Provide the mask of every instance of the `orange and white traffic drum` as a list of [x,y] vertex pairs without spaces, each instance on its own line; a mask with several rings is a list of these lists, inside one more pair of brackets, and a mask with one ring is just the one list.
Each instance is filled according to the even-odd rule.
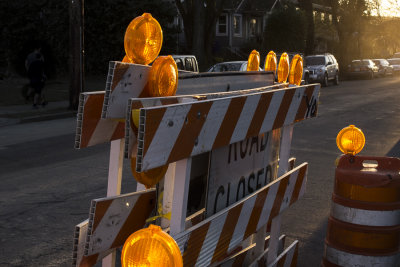
[[335,175],[335,182],[330,216],[328,222],[328,227],[323,262],[323,266],[380,266],[391,267],[400,266],[400,159],[387,157],[375,157],[344,155],[339,159]]

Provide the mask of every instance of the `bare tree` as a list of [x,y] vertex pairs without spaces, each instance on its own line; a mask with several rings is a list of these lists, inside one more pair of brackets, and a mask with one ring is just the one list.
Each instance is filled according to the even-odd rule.
[[217,20],[221,13],[225,0],[186,0],[183,2],[180,0],[175,0],[176,5],[183,20],[185,37],[188,48],[197,58],[201,69],[204,69],[209,63],[211,56],[211,50],[215,35],[215,29]]

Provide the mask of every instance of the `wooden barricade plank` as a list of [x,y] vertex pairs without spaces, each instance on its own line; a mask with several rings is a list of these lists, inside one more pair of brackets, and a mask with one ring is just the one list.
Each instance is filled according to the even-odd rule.
[[[241,248],[243,247],[237,247],[241,250],[237,253],[233,253],[221,262],[212,265],[212,266],[225,267],[237,267],[244,266],[250,264],[248,263],[250,256],[254,253],[255,245],[257,244],[253,244],[248,247],[243,249]],[[278,245],[278,252],[282,254],[285,242],[285,240],[286,236],[282,234],[279,238]],[[265,239],[264,248],[268,251],[269,236],[268,235]],[[261,264],[263,263],[261,259],[260,260],[261,266],[267,265],[265,264]]]
[[84,255],[85,246],[89,221],[88,219],[75,226],[73,253],[72,262],[72,266],[81,267],[89,267],[95,265],[97,261],[101,260],[104,257],[113,250],[110,250],[88,256]]
[[137,134],[138,130],[133,123],[132,119],[132,115],[133,111],[142,108],[162,106],[206,100],[214,99],[232,96],[242,95],[284,88],[288,87],[288,83],[280,83],[272,85],[253,89],[233,91],[202,94],[190,95],[182,95],[166,97],[138,98],[132,98],[128,100],[128,106],[126,115],[125,120],[126,124],[125,133],[125,157],[130,158],[133,152],[135,157],[137,150],[133,149],[137,142]]
[[145,226],[146,220],[150,215],[156,206],[156,194],[155,189],[151,189],[142,191],[118,196],[92,200],[90,211],[87,239],[84,255],[88,256],[121,246],[129,236],[129,235]]
[[[272,263],[267,266],[270,267],[293,267],[297,266],[298,250],[299,244],[297,240],[296,240],[275,259]],[[258,260],[257,264],[251,265],[254,266],[260,266],[260,262]],[[261,258],[260,260],[264,262]]]
[[116,120],[101,119],[102,107],[104,99],[104,91],[97,92],[81,93],[79,102],[79,106],[77,116],[77,122],[75,140],[75,148],[83,148],[103,143],[111,142],[111,141],[123,138],[125,134],[124,131],[125,127],[124,123]]
[[[151,67],[143,65],[126,63],[115,61],[109,62],[109,68],[106,85],[104,102],[101,117],[111,119],[124,119],[127,106],[127,99],[137,97],[146,97],[144,90],[148,79],[148,75]],[[226,72],[224,73],[190,73],[178,75],[178,83],[177,94],[194,94],[227,91],[255,88],[274,84],[274,76],[272,72],[255,72],[251,73],[243,72]]]
[[267,132],[311,117],[315,117],[317,113],[317,102],[320,85],[310,85],[237,96],[200,101],[192,103],[170,105],[159,107],[141,108],[140,113],[140,119],[138,137],[137,171],[141,172],[205,152]]
[[173,236],[177,243],[181,251],[183,257],[184,265],[188,266],[199,265],[206,266],[222,260],[244,240],[256,231],[266,224],[300,198],[305,193],[307,167],[307,163],[304,163],[282,176],[278,179],[233,205],[221,211],[209,218],[189,229]]

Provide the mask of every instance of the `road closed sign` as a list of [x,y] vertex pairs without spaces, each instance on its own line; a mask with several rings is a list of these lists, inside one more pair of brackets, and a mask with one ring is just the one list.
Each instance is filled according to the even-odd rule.
[[214,214],[231,205],[266,185],[277,177],[277,169],[279,156],[280,136],[280,129],[279,129],[235,143],[229,145],[212,151],[211,153],[206,210],[206,216],[209,217]]

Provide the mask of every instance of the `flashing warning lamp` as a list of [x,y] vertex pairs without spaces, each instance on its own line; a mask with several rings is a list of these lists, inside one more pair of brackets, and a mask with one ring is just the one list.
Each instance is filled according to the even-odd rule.
[[158,55],[162,47],[163,35],[161,27],[157,20],[152,17],[150,13],[144,13],[143,15],[137,17],[131,21],[126,30],[124,40],[124,46],[126,54],[132,61],[138,64],[146,65],[152,62]]
[[293,58],[290,65],[289,80],[289,84],[296,85],[300,85],[302,80],[303,70],[303,61],[302,57],[298,54],[296,54]]
[[337,136],[336,141],[338,147],[344,154],[353,155],[354,155],[360,152],[363,148],[365,144],[365,137],[362,131],[358,128],[353,125],[349,125],[349,126],[344,128],[339,132]]
[[277,66],[277,60],[276,55],[274,51],[270,51],[266,57],[265,61],[265,65],[264,70],[267,71],[273,71],[275,75]]
[[151,188],[155,185],[164,177],[169,165],[168,164],[145,171],[141,172],[136,172],[136,157],[131,157],[131,170],[134,177],[138,182],[144,184],[147,189]]
[[284,83],[288,80],[287,79],[289,72],[289,57],[287,53],[282,53],[282,54],[279,61],[278,70],[278,82],[280,83]]
[[154,62],[151,67],[148,78],[148,83],[146,87],[147,92],[150,97],[154,97],[169,96],[175,95],[177,87],[178,81],[178,71],[177,66],[174,60],[171,56],[159,56]]
[[259,70],[260,60],[260,55],[258,51],[254,50],[250,53],[247,64],[247,71],[257,71]]
[[123,247],[121,255],[121,263],[123,267],[146,266],[155,266],[178,267],[183,266],[183,262],[179,247],[173,238],[169,235],[161,230],[160,226],[150,225],[149,227],[137,231],[128,237]]
[[134,63],[133,60],[131,60],[126,54],[122,60],[122,62],[127,63]]

